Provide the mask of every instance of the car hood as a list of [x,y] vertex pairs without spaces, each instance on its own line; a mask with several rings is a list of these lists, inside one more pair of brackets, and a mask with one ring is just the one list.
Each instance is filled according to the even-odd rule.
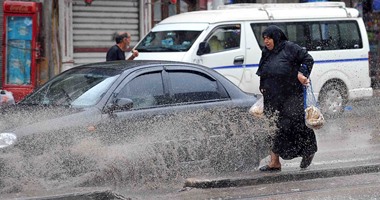
[[76,126],[85,126],[99,121],[101,117],[101,113],[99,109],[95,108],[85,108],[85,109],[57,107],[28,106],[19,106],[15,105],[1,110],[0,121],[0,132],[10,132],[15,134],[19,137],[26,135],[33,134],[39,132],[43,132],[56,130]]

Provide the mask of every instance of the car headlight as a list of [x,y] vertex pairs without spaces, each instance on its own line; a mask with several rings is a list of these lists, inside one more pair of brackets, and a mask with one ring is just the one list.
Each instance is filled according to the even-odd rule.
[[13,133],[0,133],[0,149],[3,148],[4,148],[13,144],[14,144],[17,138],[17,136]]

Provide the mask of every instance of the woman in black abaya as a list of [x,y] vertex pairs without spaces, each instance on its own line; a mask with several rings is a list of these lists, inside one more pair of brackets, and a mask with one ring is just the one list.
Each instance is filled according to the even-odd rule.
[[289,41],[282,30],[276,26],[272,25],[263,31],[262,35],[265,46],[262,51],[262,55],[257,73],[260,78],[260,90],[264,98],[264,114],[269,118],[275,117],[277,130],[273,137],[270,154],[271,158],[269,164],[261,167],[259,171],[281,171],[280,157],[286,160],[298,157],[302,157],[300,168],[307,168],[311,163],[317,148],[317,143],[314,131],[305,125],[303,87],[309,83],[309,76],[311,72],[314,61],[310,54],[304,49],[294,43]]

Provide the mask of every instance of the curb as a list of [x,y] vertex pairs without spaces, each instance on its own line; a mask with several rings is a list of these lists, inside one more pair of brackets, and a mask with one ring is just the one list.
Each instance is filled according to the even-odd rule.
[[336,168],[332,169],[308,170],[293,172],[273,173],[264,173],[260,172],[250,177],[226,178],[189,178],[185,180],[184,187],[203,188],[215,188],[232,187],[245,186],[265,184],[285,182],[292,181],[298,181],[312,179],[354,175],[357,174],[369,173],[380,172],[380,164],[374,164],[370,165],[365,165],[353,167]]

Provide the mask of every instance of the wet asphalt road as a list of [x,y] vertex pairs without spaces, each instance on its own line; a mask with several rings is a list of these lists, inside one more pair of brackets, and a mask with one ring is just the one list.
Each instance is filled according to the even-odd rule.
[[[183,188],[184,184],[184,180],[179,180],[171,185],[166,185],[158,189],[153,189],[147,190],[142,188],[138,190],[124,190],[120,188],[116,191],[112,191],[126,199],[235,199],[291,199],[295,200],[300,199],[380,199],[380,172],[364,174],[325,178],[320,178],[298,181],[285,181],[268,184],[262,184],[240,187],[196,189],[198,188]],[[316,131],[317,140],[319,149],[312,164],[308,170],[326,170],[343,166],[359,166],[374,163],[380,163],[380,121],[378,116],[380,113],[380,97],[376,96],[367,100],[349,102],[347,109],[341,118],[335,119],[328,119],[325,126],[321,129]],[[300,158],[287,161],[282,160],[283,169],[280,173],[285,174],[296,173],[300,171],[299,166]],[[58,197],[69,196],[73,194],[71,191],[64,192],[58,190],[58,192],[51,191],[51,194],[61,193]],[[256,170],[245,174],[239,174],[236,176],[241,176],[258,173]],[[262,160],[261,164],[265,164],[268,160],[268,158]],[[108,191],[110,190],[100,188],[99,191]],[[50,199],[47,194],[45,199]],[[42,199],[37,197],[31,199]]]

